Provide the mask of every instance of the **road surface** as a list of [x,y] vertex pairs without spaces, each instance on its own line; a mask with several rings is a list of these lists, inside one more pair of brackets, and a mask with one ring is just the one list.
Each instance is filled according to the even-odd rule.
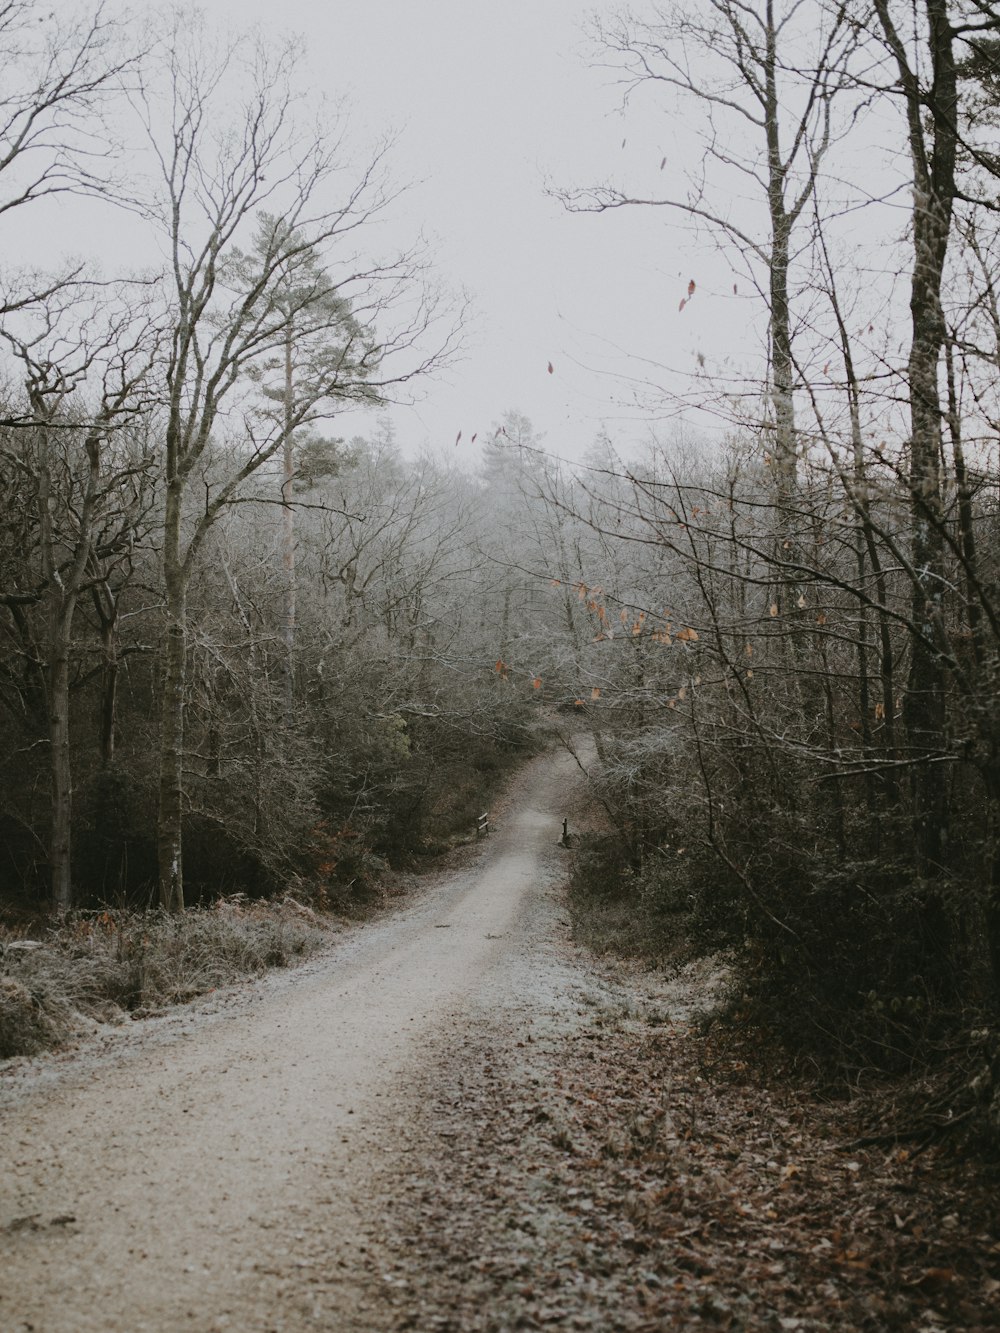
[[464,1028],[492,1024],[508,1037],[572,1006],[578,964],[565,946],[558,892],[567,864],[557,839],[580,772],[575,760],[562,750],[529,763],[488,841],[464,869],[441,876],[409,908],[355,931],[319,959],[223,997],[115,1031],[68,1055],[13,1063],[0,1082],[0,1329],[58,1333],[219,1330],[373,1329],[394,1326],[379,1297],[375,1176],[414,1150],[401,1089],[428,1077],[429,1061],[462,1061]]

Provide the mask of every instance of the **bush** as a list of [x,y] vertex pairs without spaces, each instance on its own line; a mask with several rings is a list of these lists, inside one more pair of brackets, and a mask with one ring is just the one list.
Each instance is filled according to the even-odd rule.
[[270,904],[250,903],[239,896],[176,917],[160,912],[106,912],[76,916],[51,931],[35,948],[1,937],[0,974],[0,1058],[33,1054],[66,1041],[81,1018],[109,1021],[123,1014],[181,1003],[212,990],[307,956],[325,942],[329,936],[311,912],[289,901]]

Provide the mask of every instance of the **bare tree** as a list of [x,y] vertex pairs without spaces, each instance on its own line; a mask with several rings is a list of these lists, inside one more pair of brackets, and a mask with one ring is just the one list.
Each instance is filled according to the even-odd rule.
[[105,583],[107,562],[127,547],[131,537],[131,506],[126,495],[149,470],[149,460],[129,460],[106,448],[109,438],[149,407],[149,382],[157,355],[156,327],[139,313],[143,300],[135,289],[117,297],[105,290],[97,298],[64,288],[42,306],[32,305],[32,330],[17,335],[9,322],[0,332],[24,370],[27,426],[14,432],[11,460],[28,475],[33,493],[37,570],[28,570],[21,588],[0,591],[0,601],[11,610],[35,603],[44,611],[39,667],[43,685],[50,756],[51,806],[49,853],[53,905],[61,914],[72,906],[71,840],[73,788],[70,755],[70,681],[72,628],[81,595]]
[[[767,306],[774,468],[780,505],[791,502],[799,450],[795,420],[795,373],[791,287],[798,224],[813,197],[819,173],[838,132],[834,116],[836,98],[845,90],[859,27],[844,4],[821,8],[809,0],[747,4],[726,0],[705,0],[697,5],[653,5],[648,18],[627,12],[596,25],[597,43],[623,77],[626,103],[641,93],[666,93],[686,117],[693,113],[704,144],[703,158],[684,193],[640,197],[617,185],[562,191],[561,198],[573,210],[598,211],[633,206],[666,208],[708,229],[748,271]],[[748,184],[752,192],[750,210],[735,210],[729,196],[741,196]],[[763,204],[762,227],[754,227],[754,215]]]
[[[161,727],[159,869],[161,902],[174,911],[184,906],[182,860],[184,700],[186,660],[186,593],[191,574],[210,528],[253,474],[282,451],[291,434],[353,397],[380,398],[434,366],[451,350],[457,330],[431,292],[420,286],[420,263],[413,252],[382,263],[361,258],[355,234],[389,204],[382,147],[343,192],[342,145],[321,128],[301,130],[295,89],[299,48],[293,43],[268,48],[251,36],[220,49],[205,28],[183,32],[178,22],[163,45],[161,95],[151,86],[137,103],[159,168],[157,217],[169,244],[173,325],[166,383],[163,571],[167,620]],[[288,347],[290,330],[317,336],[324,328],[341,341],[342,356],[321,360],[284,392],[279,412],[260,385],[267,366]],[[228,431],[234,446],[226,464],[216,452],[221,433]],[[443,331],[431,350],[421,351],[425,337],[441,318]],[[243,232],[259,224],[253,251],[241,247]],[[317,261],[329,278],[314,277]],[[344,322],[345,301],[355,323]]]
[[[108,128],[114,103],[123,86],[136,74],[141,59],[123,20],[113,15],[103,2],[59,12],[34,0],[3,0],[0,11],[0,217],[26,205],[65,194],[112,196],[121,191],[122,182],[114,179],[115,158]],[[32,275],[7,288],[1,309],[16,309],[52,293],[67,277]]]

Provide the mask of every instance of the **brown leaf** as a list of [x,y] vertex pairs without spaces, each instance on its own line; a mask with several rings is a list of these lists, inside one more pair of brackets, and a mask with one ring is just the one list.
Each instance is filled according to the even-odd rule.
[[941,1267],[931,1267],[924,1270],[917,1278],[912,1280],[908,1285],[915,1286],[925,1290],[941,1290],[955,1281],[957,1276],[954,1269]]

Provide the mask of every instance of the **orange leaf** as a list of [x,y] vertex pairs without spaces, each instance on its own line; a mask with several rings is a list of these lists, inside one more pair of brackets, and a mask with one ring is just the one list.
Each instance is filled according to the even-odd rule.
[[597,700],[601,695],[601,691],[599,687],[593,687],[591,691],[591,700]]
[[772,603],[769,609],[769,613],[772,618],[777,617],[779,613],[779,609],[777,603]]
[[696,288],[696,284],[694,279],[690,279],[688,286],[687,293],[689,299],[694,295]]
[[534,678],[532,683],[535,690],[540,690],[542,687],[542,679],[538,677]]
[[548,372],[550,375],[554,373],[553,363],[549,360],[547,367]]

